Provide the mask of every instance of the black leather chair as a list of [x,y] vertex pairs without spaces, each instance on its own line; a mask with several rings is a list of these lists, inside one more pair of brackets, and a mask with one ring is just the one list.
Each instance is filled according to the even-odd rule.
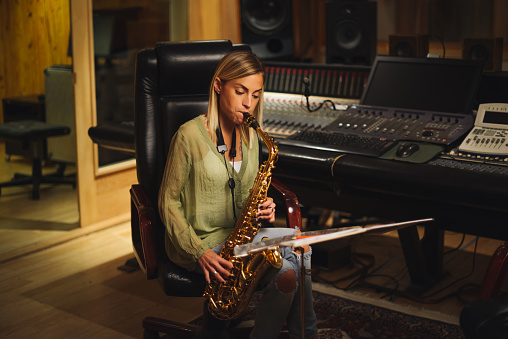
[[[138,53],[136,61],[135,86],[135,140],[138,184],[131,186],[132,238],[135,255],[147,279],[157,279],[165,293],[170,296],[194,297],[202,296],[205,284],[204,277],[181,268],[170,261],[166,255],[164,248],[164,227],[159,217],[157,201],[159,188],[171,139],[181,124],[201,114],[205,113],[207,109],[209,85],[218,62],[225,54],[234,49],[250,49],[245,45],[233,45],[229,40],[171,43],[158,43],[154,49],[143,50]],[[301,227],[301,211],[296,197],[274,178],[271,185],[276,189],[269,194],[274,197],[278,194],[279,210],[286,206],[286,221],[292,227]],[[148,316],[143,322],[146,336],[158,337],[158,332],[173,333],[178,332],[177,336],[184,337],[194,329],[190,326]]]

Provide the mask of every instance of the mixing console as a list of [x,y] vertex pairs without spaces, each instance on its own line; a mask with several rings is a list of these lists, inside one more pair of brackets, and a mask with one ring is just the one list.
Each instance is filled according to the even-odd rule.
[[427,142],[436,144],[449,145],[464,135],[472,128],[474,121],[474,116],[459,114],[421,111],[359,105],[353,100],[321,98],[314,97],[310,99],[311,110],[319,104],[327,100],[333,101],[333,105],[327,102],[320,110],[310,113],[306,106],[305,96],[300,95],[277,93],[265,93],[264,108],[264,129],[271,135],[277,138],[287,138],[300,131],[324,131],[335,133],[349,134],[394,140],[407,140]]
[[301,130],[320,130],[331,124],[339,116],[339,112],[346,110],[348,105],[355,102],[352,100],[343,100],[323,98],[316,99],[311,97],[309,100],[311,109],[313,109],[322,102],[327,99],[332,101],[335,107],[335,111],[331,104],[324,105],[320,110],[311,113],[307,110],[305,97],[301,95],[265,92],[264,97],[264,125],[263,129],[272,136],[278,138],[286,138]]
[[411,110],[398,109],[394,108],[352,105],[346,111],[341,113],[335,121],[326,128],[327,131],[332,131],[341,132],[348,131],[355,134],[383,137],[399,140],[407,140],[420,141],[438,144],[449,145],[467,133],[472,127],[475,119],[469,115]]

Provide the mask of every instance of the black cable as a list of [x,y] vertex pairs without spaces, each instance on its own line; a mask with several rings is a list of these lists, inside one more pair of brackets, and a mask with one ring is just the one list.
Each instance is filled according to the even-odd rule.
[[389,275],[383,274],[369,274],[365,279],[371,278],[374,277],[383,277],[387,278],[395,283],[395,287],[393,288],[391,292],[388,292],[384,295],[379,298],[385,298],[396,293],[397,292],[399,287],[399,283],[398,280],[393,277]]
[[456,251],[461,248],[465,240],[465,232],[464,234],[463,232],[461,241],[458,246],[453,249],[450,250],[443,253],[443,255],[446,255],[455,251]]
[[[394,282],[395,284],[395,290],[394,288],[391,292],[381,297],[384,298],[390,295],[398,289],[399,284],[398,280],[393,277],[388,275],[382,274],[373,273],[367,274],[368,270],[367,272],[357,279],[349,284],[345,289],[351,289],[361,287],[365,282],[366,284],[366,279],[368,279],[372,277],[384,277],[388,278]],[[380,265],[375,269],[372,271],[375,272],[380,268],[387,264],[386,263],[386,262],[381,265]],[[374,257],[372,256],[373,258],[372,263],[369,267],[368,269],[372,268],[373,265],[374,267]]]
[[422,296],[422,298],[427,298],[432,297],[446,289],[455,284],[467,278],[473,274],[475,269],[476,263],[476,259],[477,249],[479,237],[477,236],[475,241],[475,245],[473,255],[473,261],[470,273],[454,281],[431,294],[426,296]]
[[[373,266],[374,262],[374,256],[368,254],[356,253],[352,253],[351,261],[357,263],[360,267],[355,271],[346,276],[333,280],[329,280],[324,278],[319,275],[320,271],[318,270],[314,276],[314,279],[317,281],[323,282],[333,286],[336,288],[341,289],[340,287],[336,286],[337,283],[357,277],[365,276],[369,269]],[[354,257],[362,257],[370,259],[373,261],[366,264]],[[357,278],[353,281],[357,282],[359,278]]]
[[409,300],[423,304],[436,304],[442,302],[447,299],[454,296],[458,296],[460,292],[460,288],[452,292],[437,299],[431,299],[427,297],[418,297],[413,295],[408,292],[398,290],[394,291],[394,290],[380,285],[367,282],[368,281],[363,281],[361,287],[371,288],[377,291],[389,293],[405,298]]
[[[394,273],[394,277],[398,277],[399,280],[403,279],[409,272],[408,271],[407,266],[403,266],[395,275]],[[443,253],[443,256],[454,252],[460,249],[464,243],[466,234],[464,233],[462,233],[462,237],[461,241],[458,246]],[[400,276],[403,272],[403,275],[399,277]]]
[[319,104],[317,108],[313,109],[311,109],[309,99],[310,95],[310,82],[309,78],[305,77],[303,80],[304,85],[305,89],[304,91],[304,95],[306,99],[306,106],[308,111],[312,113],[317,111],[321,109],[324,105],[326,103],[330,103],[332,107],[333,110],[336,110],[335,104],[330,100],[325,100]]
[[365,264],[360,261],[358,261],[359,264],[364,265],[362,270],[359,271],[360,275],[354,280],[347,285],[344,289],[346,292],[346,290],[350,290],[358,287],[368,276],[368,272],[374,265],[375,260],[374,256],[365,254],[361,254],[357,253],[357,255],[366,257],[367,256],[372,257],[372,262],[368,264]]
[[232,204],[234,221],[236,222],[237,220],[235,205],[235,198],[234,191],[235,187],[234,174],[235,171],[234,166],[234,159],[236,156],[236,129],[233,129],[232,140],[230,152],[230,156],[232,156],[233,161],[232,165],[233,169],[230,177],[229,171],[227,166],[225,152],[227,151],[227,147],[225,146],[222,132],[220,122],[216,131],[217,135],[217,148],[218,152],[222,154],[224,158],[224,161],[228,177],[228,185],[231,191],[232,199]]
[[[344,288],[337,286],[332,282],[328,283],[335,288],[346,291],[356,288],[370,288],[378,292],[385,292],[386,294],[380,297],[383,298],[394,295],[405,298],[414,302],[425,304],[436,304],[455,296],[461,303],[466,304],[470,302],[470,300],[466,300],[460,295],[467,292],[476,294],[480,287],[478,284],[468,283],[441,297],[436,299],[432,299],[428,297],[419,297],[398,289],[399,287],[398,281],[391,276],[379,274],[371,276],[384,276],[397,283],[396,284],[395,288],[388,288],[384,286],[368,282],[367,280],[360,278],[356,279]],[[327,280],[323,278],[318,279],[327,283]]]
[[[399,281],[392,276],[383,274],[367,274],[367,271],[373,266],[374,256],[365,254],[357,253],[353,254],[352,260],[361,266],[357,271],[345,277],[332,281],[319,277],[318,279],[338,289],[345,291],[357,288],[371,288],[379,292],[386,292],[381,298],[395,295],[412,301],[424,304],[436,304],[455,296],[461,303],[466,304],[470,302],[462,297],[462,294],[467,292],[476,294],[480,287],[477,283],[468,283],[461,286],[455,290],[441,297],[433,299],[433,297],[450,287],[472,275],[475,269],[477,249],[479,237],[476,237],[471,272],[429,295],[426,295],[418,297],[407,292],[399,290]],[[395,283],[395,288],[388,288],[384,286],[368,282],[367,279],[372,277],[384,277]],[[353,277],[358,276],[344,288],[337,286],[336,283]],[[362,257],[372,257],[372,262],[367,265],[357,258]],[[462,240],[461,244],[458,248],[462,245]]]
[[332,105],[332,109],[335,110],[336,110],[335,103],[334,105],[333,101],[329,100],[328,99],[323,101],[319,104],[317,108],[313,109],[311,109],[309,99],[309,97],[306,97],[306,106],[308,111],[312,113],[317,111],[321,109],[324,105],[325,103],[329,103]]

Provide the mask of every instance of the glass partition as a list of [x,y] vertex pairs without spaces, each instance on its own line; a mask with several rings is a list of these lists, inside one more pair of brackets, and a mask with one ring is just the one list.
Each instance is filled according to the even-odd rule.
[[[170,40],[170,34],[169,13],[170,1],[153,0],[133,1],[121,1],[93,0],[93,23],[95,78],[96,116],[98,126],[109,126],[118,133],[133,133],[134,107],[134,81],[135,59],[136,53],[141,49],[154,47],[157,42]],[[133,156],[125,152],[98,147],[99,167],[113,164],[133,158]]]

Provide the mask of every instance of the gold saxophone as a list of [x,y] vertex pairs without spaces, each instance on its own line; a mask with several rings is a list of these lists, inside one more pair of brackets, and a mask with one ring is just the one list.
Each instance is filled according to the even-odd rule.
[[261,224],[256,217],[259,205],[267,199],[267,192],[271,182],[272,170],[277,159],[278,149],[273,140],[267,133],[262,131],[256,120],[250,115],[244,113],[244,123],[248,126],[254,128],[269,149],[268,159],[261,165],[246,203],[232,233],[227,240],[219,255],[233,264],[232,275],[226,279],[225,283],[221,283],[214,279],[207,285],[204,294],[208,301],[208,308],[211,314],[218,319],[229,320],[239,317],[247,305],[259,281],[270,267],[281,268],[282,264],[282,258],[278,248],[274,250],[269,250],[239,258],[234,256],[234,246],[252,242]]

